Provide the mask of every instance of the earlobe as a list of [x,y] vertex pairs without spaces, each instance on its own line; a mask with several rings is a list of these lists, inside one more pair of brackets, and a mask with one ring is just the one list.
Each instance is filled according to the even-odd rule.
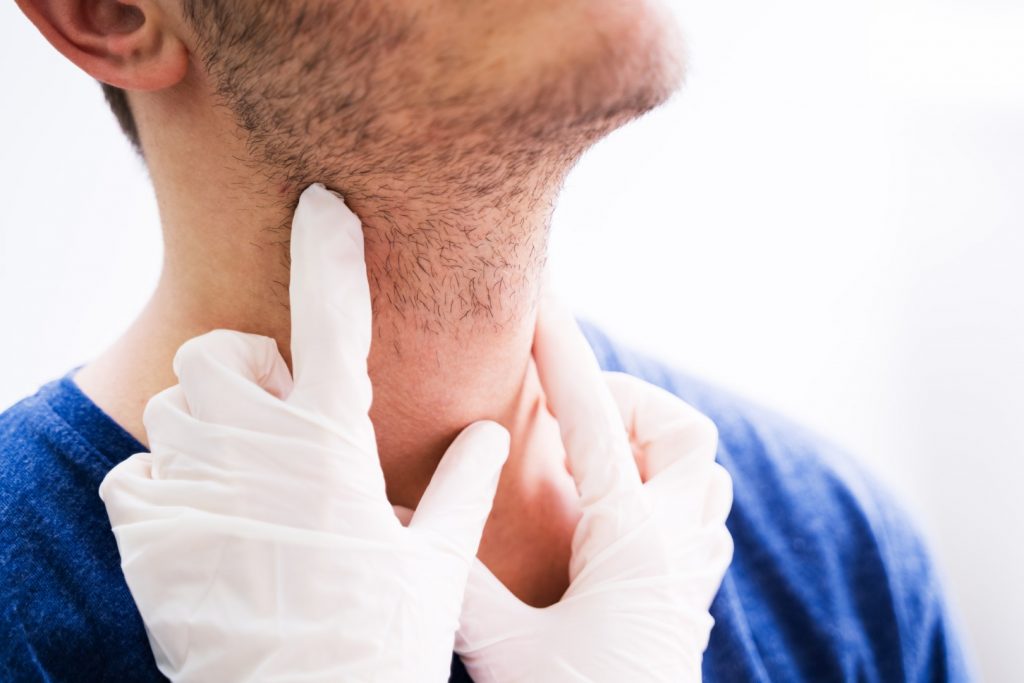
[[171,87],[183,79],[188,69],[189,57],[187,46],[177,32],[174,23],[161,6],[152,0],[16,0],[22,10],[54,47],[87,73],[98,80],[126,90],[151,91]]

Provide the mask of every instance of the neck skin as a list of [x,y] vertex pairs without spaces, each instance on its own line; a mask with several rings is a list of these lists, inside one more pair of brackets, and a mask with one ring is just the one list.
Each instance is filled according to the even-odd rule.
[[[414,508],[448,445],[465,426],[478,419],[496,419],[513,432],[513,446],[480,555],[509,587],[533,604],[554,603],[564,590],[569,541],[576,517],[574,488],[564,469],[564,452],[531,363],[531,350],[537,293],[541,279],[551,207],[568,164],[562,161],[534,165],[532,172],[508,177],[517,200],[479,194],[474,202],[441,187],[412,187],[400,178],[389,179],[388,191],[366,185],[352,189],[327,177],[324,182],[345,194],[349,206],[363,220],[375,326],[369,369],[375,395],[371,412],[391,503]],[[109,350],[78,373],[75,380],[87,395],[139,440],[147,443],[141,416],[148,399],[176,382],[171,361],[180,344],[217,327],[271,336],[289,362],[290,317],[287,302],[289,223],[300,185],[272,180],[248,160],[231,122],[211,118],[212,107],[192,84],[191,92],[154,93],[134,103],[158,200],[165,241],[164,267],[155,294],[134,324]],[[501,547],[521,536],[537,539],[549,557],[528,568]],[[433,241],[417,238],[424,233],[437,236]]]

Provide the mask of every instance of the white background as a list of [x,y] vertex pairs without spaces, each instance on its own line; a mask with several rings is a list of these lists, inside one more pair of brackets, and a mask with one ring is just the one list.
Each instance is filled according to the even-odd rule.
[[[629,343],[787,412],[857,452],[918,516],[941,565],[984,681],[1024,681],[1024,591],[1021,587],[1024,453],[1024,269],[1024,8],[1017,0],[880,0],[842,3],[818,0],[677,2],[692,53],[689,86],[674,103],[618,134],[595,150],[573,175],[557,217],[553,259],[563,294],[581,311]],[[156,213],[144,170],[123,141],[95,86],[49,48],[10,2],[0,5],[0,155],[0,407],[91,357],[127,325],[155,282],[160,255]]]

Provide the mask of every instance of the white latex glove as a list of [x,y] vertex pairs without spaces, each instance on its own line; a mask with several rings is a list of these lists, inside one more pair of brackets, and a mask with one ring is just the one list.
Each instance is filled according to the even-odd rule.
[[185,343],[174,360],[180,384],[151,399],[144,416],[152,453],[135,455],[111,471],[100,488],[119,547],[124,575],[144,621],[160,671],[175,681],[447,681],[464,590],[509,446],[509,434],[495,422],[472,424],[451,444],[408,527],[402,526],[389,504],[370,417],[371,389],[366,363],[371,341],[371,313],[360,223],[338,197],[317,185],[302,194],[293,222],[291,288],[293,379],[271,338],[219,330]]
[[467,590],[456,649],[476,683],[543,682],[701,681],[701,661],[714,622],[708,611],[732,557],[732,540],[724,524],[732,503],[732,479],[715,461],[718,431],[710,420],[668,392],[625,375],[600,372],[594,355],[571,316],[558,303],[543,303],[533,351],[549,406],[558,421],[584,512],[573,537],[569,588],[558,604],[538,609],[520,602],[477,560]]

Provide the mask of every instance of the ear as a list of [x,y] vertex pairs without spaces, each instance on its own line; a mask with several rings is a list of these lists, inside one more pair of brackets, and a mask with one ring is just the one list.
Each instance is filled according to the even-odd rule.
[[149,91],[170,87],[182,80],[187,72],[189,59],[186,45],[178,34],[176,25],[156,0],[16,0],[22,10],[54,47],[75,64],[97,80],[126,90]]

